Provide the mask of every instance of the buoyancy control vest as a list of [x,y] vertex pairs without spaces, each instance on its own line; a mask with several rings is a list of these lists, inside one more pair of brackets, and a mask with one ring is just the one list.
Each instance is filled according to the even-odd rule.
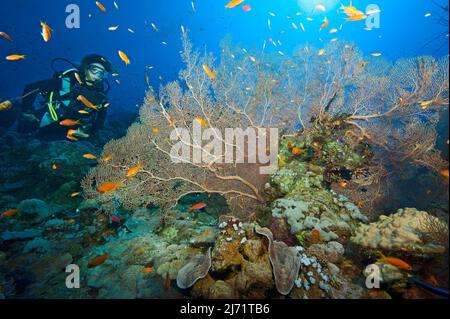
[[[76,78],[75,74],[81,74],[77,68],[72,68],[62,72],[55,72],[54,78],[58,78],[58,86],[53,90],[48,93],[46,104],[47,110],[41,120],[40,125],[41,129],[64,119],[79,119],[82,124],[86,125],[95,122],[99,112],[108,107],[106,95],[109,89],[109,84],[106,90],[103,82],[101,85],[90,87],[84,84],[80,84]],[[87,107],[77,99],[81,94],[97,107],[97,111]]]

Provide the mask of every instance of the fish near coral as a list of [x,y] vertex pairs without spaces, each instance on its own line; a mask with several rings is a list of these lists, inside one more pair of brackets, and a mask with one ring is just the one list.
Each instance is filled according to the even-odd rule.
[[400,269],[408,270],[409,271],[413,270],[413,267],[404,261],[398,258],[394,257],[389,257],[381,256],[383,257],[378,260],[389,264],[390,264]]
[[195,121],[201,125],[203,127],[207,127],[208,125],[207,123],[202,117],[198,116],[195,119]]
[[75,130],[68,130],[66,137],[70,140],[73,141],[78,141],[78,139],[77,138],[73,136],[77,131]]
[[348,182],[344,180],[340,180],[342,181],[338,181],[340,182],[338,183],[340,187],[345,188],[347,187],[348,183]]
[[151,267],[144,267],[146,268],[142,269],[142,272],[146,274],[151,273],[155,272],[153,271],[155,270]]
[[216,74],[209,68],[210,67],[206,65],[202,65],[203,69],[210,79],[214,80],[216,78]]
[[81,124],[80,120],[64,119],[66,120],[61,121],[59,124],[62,126],[71,127],[76,126]]
[[446,179],[447,180],[449,180],[449,169],[444,169],[446,170],[442,170],[440,173],[440,175]]
[[207,204],[203,202],[199,202],[201,203],[198,203],[189,208],[189,212],[193,211],[197,211],[202,209],[208,206],[207,205]]
[[97,156],[96,156],[92,154],[85,154],[82,156],[86,159],[97,159]]
[[128,178],[132,178],[137,175],[138,172],[142,170],[143,167],[140,165],[136,165],[138,166],[133,167],[127,171],[126,177]]
[[98,187],[97,190],[99,193],[104,194],[109,192],[114,191],[120,187],[124,187],[123,186],[122,182],[107,182]]
[[300,155],[304,153],[304,149],[298,148],[296,148],[296,147],[292,149],[292,154],[295,155]]
[[11,217],[17,213],[18,213],[19,209],[12,209],[7,211],[6,211],[0,215],[2,217],[6,218]]
[[110,257],[109,254],[106,254],[98,256],[91,260],[88,264],[88,268],[93,268],[101,265],[105,263],[108,258]]

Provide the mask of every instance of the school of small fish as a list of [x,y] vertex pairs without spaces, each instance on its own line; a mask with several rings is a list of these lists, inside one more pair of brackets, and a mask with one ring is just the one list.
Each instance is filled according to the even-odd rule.
[[[99,194],[108,194],[126,186],[126,182],[145,172],[142,165],[138,164],[126,170],[123,181],[106,181],[96,187]],[[370,16],[380,13],[380,9],[375,9],[364,12],[356,8],[351,0],[348,6],[342,4],[340,9],[346,17],[344,22],[355,22],[364,20]],[[302,21],[289,21],[290,26],[296,31],[300,29],[303,33],[311,29],[304,26],[308,23],[313,23],[315,19],[307,16],[302,12],[296,12],[295,16]],[[320,25],[319,32],[328,28],[327,34],[335,34],[342,31],[344,23],[329,20],[324,15]],[[78,142],[76,135],[77,131],[71,128],[81,125],[80,120],[64,119],[59,122],[60,125],[69,128],[67,132],[67,139]],[[410,271],[414,268],[403,260],[393,257],[382,256],[379,260],[406,271]],[[243,0],[232,0],[224,5],[224,9],[232,9],[242,6],[242,10],[247,13],[251,12],[253,8]],[[77,113],[88,116],[92,110],[98,111],[98,107],[81,94],[76,97],[88,110],[81,110]],[[52,40],[54,31],[46,22],[40,21],[42,39],[47,43]],[[87,267],[92,268],[98,267],[107,262],[110,257],[108,254],[95,256],[88,262]],[[272,32],[279,27],[279,21],[276,13],[269,11],[267,21],[267,29]],[[217,80],[219,73],[213,71],[210,66],[202,64],[203,71],[210,80]],[[83,159],[101,161],[107,163],[112,159],[112,155],[101,158],[93,154],[83,154]],[[126,67],[131,64],[131,60],[125,50],[119,49],[117,54]],[[27,60],[27,54],[14,53],[6,56],[6,60],[11,61]],[[263,50],[267,49],[265,44],[270,43],[276,48],[283,46],[282,40],[270,38],[263,41]],[[20,214],[19,209],[15,208],[3,212],[0,216],[2,218],[12,218]],[[189,208],[188,212],[198,212],[209,206],[204,202],[199,202]],[[314,11],[323,15],[328,11],[324,4],[315,4]],[[299,156],[305,153],[304,149],[290,145],[292,155]],[[432,99],[419,102],[420,107],[424,109],[433,105],[436,101]],[[96,7],[103,13],[109,13],[107,8],[101,1],[95,1]],[[0,31],[0,37],[9,42],[13,42],[13,38],[6,31]],[[314,229],[310,232],[312,237],[319,241],[323,240],[318,230]],[[164,289],[170,289],[171,279],[167,271],[164,282]],[[107,30],[113,32],[123,30],[119,25],[110,25]],[[208,127],[207,122],[199,116],[194,119],[203,127]],[[147,266],[140,271],[145,274],[154,273],[153,267]],[[440,171],[440,175],[448,181],[449,177],[449,169]],[[151,22],[150,26],[153,31],[159,34],[160,30],[155,22]],[[337,183],[342,189],[347,187],[349,181],[342,180]],[[282,155],[278,155],[279,166],[287,165]],[[105,237],[113,236],[116,231],[110,230],[101,234]],[[194,1],[190,2],[193,14],[197,12],[197,7]],[[326,50],[322,47],[316,54],[321,57],[326,54]],[[138,256],[144,254],[144,250],[140,248],[133,251]],[[249,60],[256,64],[259,60],[254,56],[248,55]],[[75,77],[79,84],[84,84],[79,74],[75,73]],[[372,52],[371,57],[382,57],[382,52]],[[134,29],[127,27],[123,28],[132,35],[136,33]],[[73,198],[80,196],[82,192],[73,192],[69,196]],[[55,170],[60,169],[59,164],[53,163],[51,168]],[[118,11],[120,6],[113,0],[113,7]],[[187,29],[181,24],[181,32],[184,36]],[[150,88],[150,79],[146,73],[146,83]],[[161,131],[155,126],[152,133],[157,134]],[[169,45],[167,41],[159,41],[164,47]],[[284,56],[285,54],[282,50],[276,49],[279,55]],[[432,13],[428,12],[424,14],[425,18],[431,17]],[[437,282],[436,278],[430,277],[433,284]],[[336,42],[339,38],[332,38],[329,42]],[[362,209],[363,205],[360,200],[357,206]],[[287,20],[292,20],[294,16],[286,16]],[[285,30],[280,30],[278,34],[284,34]],[[115,83],[120,84],[120,80],[116,78]],[[153,96],[148,102],[155,100]],[[364,30],[371,31],[369,27]],[[250,91],[250,86],[245,90]],[[248,53],[244,48],[243,52]]]

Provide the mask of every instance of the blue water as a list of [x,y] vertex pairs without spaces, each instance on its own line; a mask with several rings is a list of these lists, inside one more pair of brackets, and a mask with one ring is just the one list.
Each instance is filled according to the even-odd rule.
[[[277,48],[267,43],[266,52],[282,50],[287,55],[297,46],[307,42],[319,47],[334,37],[354,41],[364,53],[381,52],[385,58],[392,60],[405,57],[421,55],[433,55],[437,57],[448,54],[448,37],[444,36],[424,46],[430,40],[448,29],[437,22],[441,12],[433,2],[428,0],[355,0],[353,4],[363,12],[368,4],[377,4],[380,8],[381,28],[366,32],[364,21],[346,23],[343,15],[337,13],[341,3],[335,0],[312,1],[302,0],[251,0],[244,2],[252,7],[251,12],[243,12],[242,7],[223,9],[228,0],[194,0],[195,13],[190,0],[137,0],[129,1],[117,0],[120,10],[115,10],[112,0],[101,1],[108,10],[105,14],[97,8],[94,1],[28,0],[2,1],[0,9],[0,30],[9,33],[14,40],[13,44],[0,38],[0,99],[19,96],[27,83],[51,77],[50,61],[56,57],[63,57],[78,63],[85,54],[96,53],[104,55],[112,61],[120,74],[121,86],[113,82],[110,97],[113,110],[125,109],[131,112],[137,112],[137,105],[141,105],[146,87],[144,76],[144,66],[155,66],[150,75],[153,86],[175,79],[182,65],[179,57],[181,25],[190,31],[190,37],[196,47],[204,47],[218,55],[220,51],[219,42],[227,35],[231,35],[235,43],[250,49],[255,48],[262,49],[263,41],[271,38],[281,41],[283,45]],[[81,10],[81,29],[66,29],[65,22],[67,15],[64,8],[71,3],[78,4]],[[44,43],[40,35],[40,20],[46,21],[55,31],[50,43]],[[327,6],[327,12],[322,13],[304,8],[309,2],[322,3]],[[4,60],[4,56],[15,53],[28,55],[26,60],[13,62]],[[126,67],[118,57],[117,50],[124,50],[129,56],[133,64]],[[320,26],[325,15],[330,21],[328,28],[319,33]],[[296,30],[291,26],[292,22],[303,23],[307,32]],[[338,28],[344,23],[342,31],[336,34],[328,34],[329,28]],[[108,31],[108,26],[121,25],[117,32]],[[150,26],[151,22],[155,23],[160,32],[155,32]],[[436,0],[435,3],[446,5],[448,1]],[[313,17],[315,21],[305,21],[307,16]],[[271,21],[272,31],[268,27],[268,17]],[[127,28],[133,29],[135,34],[128,33]],[[428,12],[433,14],[427,18],[423,16]],[[303,12],[303,16],[296,16],[296,12]],[[268,12],[273,12],[276,16],[271,16]]]

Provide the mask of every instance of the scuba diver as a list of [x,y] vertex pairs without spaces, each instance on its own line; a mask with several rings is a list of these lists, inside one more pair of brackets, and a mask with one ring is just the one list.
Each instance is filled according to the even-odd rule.
[[93,54],[85,57],[79,67],[69,61],[61,58],[53,60],[52,67],[55,61],[61,60],[70,64],[74,67],[63,72],[56,71],[53,79],[43,80],[27,85],[24,90],[23,96],[0,103],[0,112],[9,113],[15,112],[19,114],[18,131],[26,133],[34,132],[55,134],[67,133],[67,138],[74,140],[89,138],[97,130],[103,126],[106,118],[106,108],[110,105],[107,101],[107,94],[109,90],[108,75],[112,73],[112,64],[105,58],[99,55]]

